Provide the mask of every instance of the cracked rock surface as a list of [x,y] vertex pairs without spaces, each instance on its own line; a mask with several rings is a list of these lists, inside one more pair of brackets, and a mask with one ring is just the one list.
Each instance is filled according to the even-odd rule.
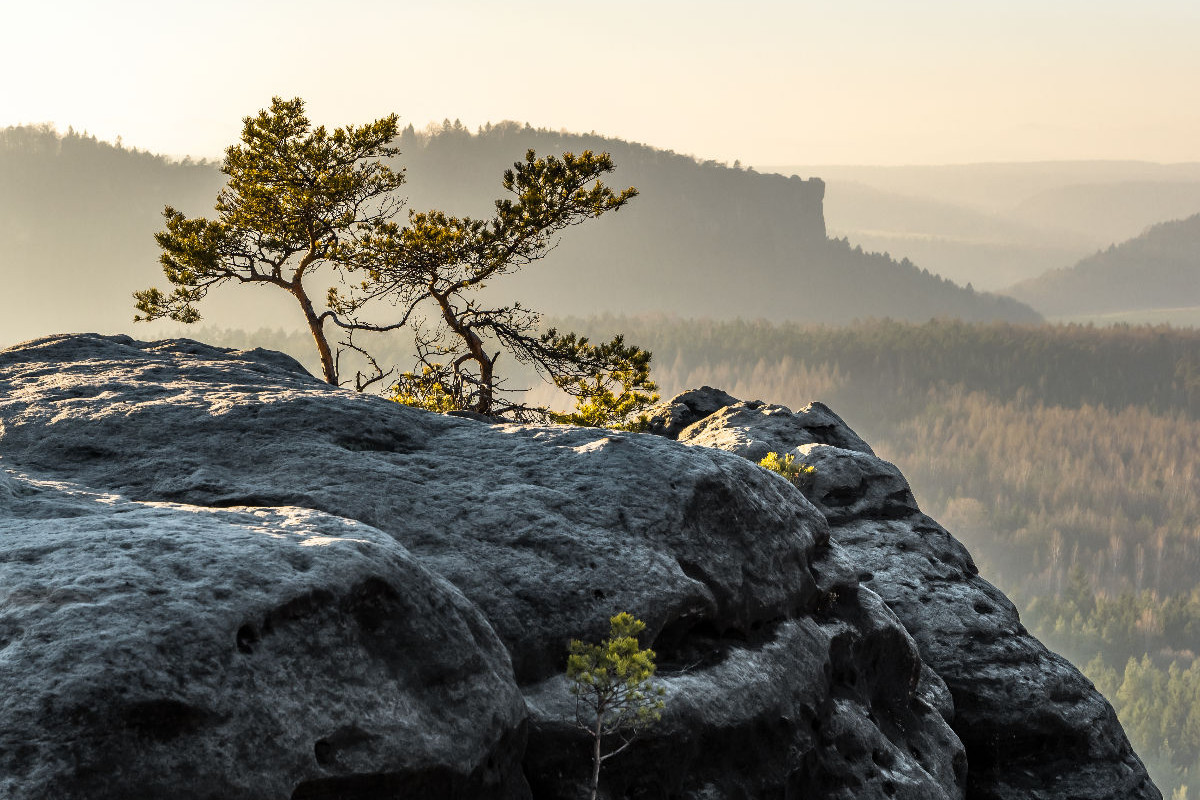
[[[900,473],[883,469],[863,442],[824,406],[796,414],[716,394],[678,404],[659,437],[580,428],[503,425],[428,413],[329,387],[277,352],[218,349],[188,340],[142,342],[120,336],[52,336],[0,352],[0,795],[9,798],[555,798],[576,796],[590,777],[589,739],[577,730],[563,672],[571,638],[601,639],[610,615],[626,610],[648,623],[643,643],[656,648],[668,704],[661,724],[605,767],[601,791],[609,798],[908,798],[1025,797],[1157,797],[1117,727],[1089,733],[1039,720],[1045,708],[993,708],[1026,653],[1015,645],[1010,667],[992,657],[1001,643],[1024,635],[1001,594],[991,587],[985,614],[959,584],[977,581],[965,550],[917,511]],[[807,495],[741,456],[786,439],[820,467]],[[1104,722],[1112,711],[1067,664],[1047,653],[1040,664],[1064,669],[1055,702],[1079,724]],[[1044,783],[1035,755],[1068,743],[1059,784]],[[996,620],[973,652],[940,631],[981,627],[977,617]],[[1113,777],[1121,766],[1126,794],[1089,794],[1087,778]],[[916,574],[904,559],[927,552],[942,560]]]

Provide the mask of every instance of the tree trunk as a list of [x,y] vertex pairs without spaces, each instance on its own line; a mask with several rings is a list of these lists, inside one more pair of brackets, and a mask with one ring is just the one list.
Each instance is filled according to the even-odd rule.
[[597,720],[597,726],[594,735],[593,769],[592,782],[591,800],[597,800],[598,792],[598,788],[602,758],[601,753],[602,731],[602,723],[599,714]]
[[324,380],[334,386],[338,386],[338,377],[331,349],[323,330],[323,326],[303,288],[297,283],[291,290],[298,300],[304,313],[311,333],[315,341],[320,356]]
[[490,414],[492,410],[494,373],[492,360],[487,356],[482,339],[459,319],[450,303],[450,293],[438,293],[433,286],[429,286],[430,293],[438,303],[445,321],[452,331],[464,341],[470,355],[470,359],[476,362],[479,370],[479,400],[471,410],[483,414]]

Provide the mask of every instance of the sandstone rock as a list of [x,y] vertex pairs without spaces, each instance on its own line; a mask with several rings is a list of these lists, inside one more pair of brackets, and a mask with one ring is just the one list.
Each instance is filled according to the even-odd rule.
[[[604,768],[607,797],[991,798],[1085,796],[1104,779],[1133,797],[1156,797],[1103,700],[1093,693],[1056,696],[1035,669],[1063,667],[1061,687],[1080,688],[1065,667],[1009,623],[1001,594],[974,576],[964,549],[918,512],[900,472],[883,465],[838,417],[818,403],[795,415],[781,407],[739,403],[712,389],[680,402],[661,428],[682,440],[592,429],[503,425],[428,413],[326,386],[277,353],[229,351],[185,340],[150,343],[88,335],[52,337],[0,352],[0,591],[0,756],[15,800],[45,797],[571,797],[590,776],[588,739],[574,728],[563,672],[569,639],[603,637],[611,614],[626,610],[646,621],[669,701],[662,725]],[[807,494],[746,460],[765,446],[822,462]],[[1060,741],[1072,745],[1069,758],[1044,757],[1065,776],[1054,785],[1032,755]],[[1005,717],[997,706],[1010,696],[1018,710]],[[1052,696],[1048,714],[1025,703]],[[985,613],[974,605],[980,595],[997,609]]]
[[300,505],[363,522],[389,532],[478,603],[511,650],[519,681],[539,680],[558,670],[570,636],[604,634],[609,613],[626,609],[648,622],[652,637],[664,628],[709,619],[718,629],[742,629],[810,607],[817,596],[806,553],[828,535],[824,519],[784,483],[731,454],[681,447],[660,438],[569,427],[492,426],[403,407],[378,397],[335,391],[311,377],[192,343],[156,343],[141,349],[130,340],[109,339],[110,352],[100,352],[100,340],[88,340],[86,361],[72,361],[73,338],[37,344],[52,367],[16,374],[10,384],[18,389],[0,402],[0,413],[8,419],[0,453],[22,466],[142,500],[173,501],[208,507]]
[[[924,659],[947,684],[956,701],[954,727],[967,748],[969,767],[968,797],[984,800],[1014,800],[1031,797],[1152,798],[1161,797],[1133,752],[1110,705],[1081,673],[1026,632],[1011,601],[981,576],[966,550],[933,520],[919,513],[913,503],[909,514],[901,515],[899,470],[881,460],[822,445],[801,446],[801,460],[816,467],[812,496],[834,526],[834,536],[862,571],[863,582],[881,595],[916,640]],[[847,516],[845,500],[852,498],[860,513]],[[876,501],[858,497],[865,486]]]
[[816,470],[800,487],[831,524],[831,538],[858,569],[860,582],[881,596],[912,636],[924,660],[946,684],[955,700],[952,726],[967,748],[968,770],[967,797],[973,800],[1015,800],[1027,798],[1088,798],[1094,800],[1161,797],[1130,745],[1111,707],[1080,672],[1026,632],[1011,601],[980,576],[967,550],[937,523],[920,512],[904,477],[896,467],[859,448],[848,449],[812,442],[807,430],[791,441],[779,432],[805,426],[807,413],[790,422],[781,407],[732,405],[684,430],[678,440],[727,449],[756,459],[764,440],[777,452],[791,452]]
[[[173,605],[170,618],[198,642],[185,648],[167,620],[143,626],[133,609],[80,604],[76,662],[108,659],[109,630],[141,630],[141,649],[156,656],[142,668],[136,653],[110,670],[88,671],[67,694],[73,704],[145,681],[144,697],[204,710],[196,729],[167,738],[143,759],[109,711],[81,737],[71,712],[51,714],[23,726],[3,720],[9,743],[40,726],[45,749],[21,751],[23,799],[54,791],[112,797],[102,780],[170,782],[183,774],[197,796],[251,796],[390,796],[386,776],[423,774],[465,796],[481,785],[497,796],[522,797],[526,779],[509,768],[528,728],[523,767],[536,797],[571,796],[589,776],[587,741],[568,721],[562,674],[568,640],[603,636],[609,615],[625,609],[646,621],[671,701],[661,729],[606,766],[605,787],[615,796],[732,797],[769,796],[960,798],[964,779],[962,747],[946,722],[950,696],[891,612],[868,590],[857,590],[854,571],[828,539],[826,520],[789,483],[735,455],[649,436],[590,429],[494,425],[427,413],[325,386],[282,359],[182,342],[141,343],[124,337],[79,336],[35,341],[0,354],[0,459],[35,482],[63,481],[63,493],[116,495],[111,504],[90,503],[106,539],[63,519],[47,519],[48,535],[81,537],[80,569],[100,570],[110,548],[135,535],[151,563],[194,520],[192,552],[210,547],[223,555],[203,571],[170,566],[117,569],[134,597],[211,592],[209,573],[252,573],[260,583],[231,583],[221,603]],[[308,671],[287,705],[254,680],[221,677],[269,648],[263,620],[298,597],[318,597],[315,630],[268,660],[291,664],[285,676]],[[0,692],[22,685],[30,707],[52,706],[62,665],[45,659],[46,637],[20,635],[0,663]],[[303,584],[275,587],[292,551],[272,533],[288,518],[334,527],[341,545],[322,547]],[[400,645],[373,657],[370,634],[336,622],[354,614],[355,587],[371,579],[395,593],[370,605],[369,623],[403,641],[434,639],[451,654],[422,660]],[[65,592],[74,579],[31,551],[40,578],[14,572],[2,585]],[[264,729],[236,720],[235,707],[297,731],[274,748],[257,748]],[[425,725],[424,707],[446,702],[448,720],[410,745],[403,737]],[[269,557],[244,541],[240,521],[260,516]],[[479,616],[467,618],[455,591],[420,572],[410,558],[457,586]],[[27,548],[22,521],[4,529],[9,547]],[[492,630],[509,652],[507,674],[495,663]],[[135,526],[139,514],[167,514],[185,521]],[[206,726],[215,726],[229,753],[213,757]],[[511,714],[513,684],[527,696],[526,715]],[[491,687],[487,707],[461,683]],[[242,636],[251,653],[240,652],[238,632],[252,622],[260,633]],[[420,664],[444,666],[446,689]],[[194,685],[213,710],[180,688]]]
[[[941,715],[950,703],[944,684],[920,660],[914,644],[875,594],[844,586],[818,613],[776,623],[745,638],[693,634],[686,655],[671,649],[659,674],[668,691],[666,718],[624,756],[618,771],[605,782],[612,796],[756,797],[885,798],[961,798],[966,769],[966,755]],[[526,689],[533,722],[525,768],[537,797],[570,797],[577,781],[573,776],[586,753],[566,751],[557,743],[570,738],[573,707],[564,679],[557,676]]]
[[648,413],[650,423],[648,432],[674,439],[687,427],[727,406],[736,404],[740,401],[723,391],[709,386],[704,386],[699,389],[685,391],[654,407]]
[[131,501],[66,484],[1,473],[11,493],[0,518],[0,795],[8,799],[348,797],[362,787],[427,796],[516,798],[529,796],[521,775],[524,706],[505,650],[477,609],[450,584],[423,567],[390,536],[361,523],[299,508],[224,510]]
[[[760,401],[738,401],[723,392],[706,388],[683,393],[654,409],[650,430],[690,444],[715,447],[733,452],[757,463],[770,452],[783,453],[807,443],[823,443],[869,454],[874,451],[842,419],[822,403],[815,402],[796,413],[784,406],[766,404]],[[709,408],[714,409],[706,415],[702,413]]]

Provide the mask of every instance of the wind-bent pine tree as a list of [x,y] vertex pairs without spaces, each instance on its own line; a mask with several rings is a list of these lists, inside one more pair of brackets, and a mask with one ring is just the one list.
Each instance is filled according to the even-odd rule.
[[[189,324],[202,319],[196,306],[212,288],[228,282],[276,286],[292,295],[299,305],[319,355],[324,379],[332,385],[340,385],[338,352],[331,345],[329,323],[347,338],[337,344],[371,357],[352,341],[357,330],[380,332],[400,327],[405,320],[383,324],[341,317],[333,307],[318,311],[315,300],[337,290],[313,289],[319,278],[342,283],[375,267],[373,250],[361,247],[361,238],[389,222],[404,205],[395,192],[404,182],[403,170],[395,171],[380,160],[399,153],[389,144],[398,133],[395,113],[366,125],[325,130],[311,127],[302,99],[285,100],[275,97],[270,108],[245,119],[240,143],[227,148],[222,170],[230,179],[216,199],[216,219],[190,218],[168,205],[163,212],[167,228],[155,235],[165,275],[174,288],[168,295],[156,288],[136,292],[137,322],[166,318]],[[371,358],[376,374],[354,378],[359,391],[385,376]],[[359,284],[364,300],[379,296],[369,285]]]
[[[554,248],[559,231],[621,208],[638,193],[632,186],[617,194],[599,179],[614,169],[610,155],[588,151],[538,158],[532,150],[503,175],[503,188],[513,196],[495,202],[495,214],[488,220],[453,217],[439,211],[410,213],[408,226],[384,225],[364,243],[382,266],[371,271],[371,283],[390,287],[406,310],[430,308],[435,324],[417,331],[416,346],[420,370],[402,374],[393,391],[398,401],[435,410],[460,409],[492,416],[509,415],[517,419],[553,417],[549,410],[518,405],[504,400],[496,363],[503,352],[532,367],[580,402],[579,420],[585,424],[615,424],[657,399],[648,369],[650,354],[624,342],[620,336],[598,346],[573,333],[537,332],[541,315],[515,302],[508,305],[486,305],[478,292],[489,282],[544,258]],[[352,292],[334,299],[334,307],[352,317],[356,300]],[[609,384],[620,382],[623,394],[614,395]],[[606,414],[597,412],[597,397]]]
[[[517,418],[552,418],[552,411],[504,402],[495,364],[505,349],[579,400],[579,410],[567,420],[584,424],[619,424],[657,399],[648,371],[649,353],[623,343],[621,336],[598,346],[575,334],[537,333],[541,316],[517,303],[486,307],[477,296],[485,283],[545,257],[555,246],[558,232],[624,206],[638,192],[632,187],[617,194],[598,179],[615,168],[608,153],[536,157],[532,150],[503,175],[503,186],[513,197],[495,201],[495,214],[487,220],[454,217],[437,210],[410,214],[403,228],[393,220],[404,204],[396,193],[406,177],[382,161],[396,155],[397,115],[335,130],[311,127],[302,100],[274,98],[270,108],[244,120],[241,143],[228,148],[222,170],[230,179],[217,197],[215,219],[189,218],[169,205],[164,211],[166,229],[156,234],[165,276],[174,288],[168,295],[156,288],[135,292],[138,322],[166,318],[189,324],[202,319],[197,307],[212,288],[228,283],[274,285],[295,297],[316,345],[324,379],[335,386],[345,383],[339,371],[341,353],[351,349],[367,360],[372,371],[355,373],[354,386],[360,391],[389,375],[353,337],[356,332],[382,333],[406,326],[423,307],[433,310],[434,326],[415,325],[419,373],[403,373],[392,390],[396,400],[440,411],[456,409]],[[324,308],[318,311],[315,299],[323,294]]]

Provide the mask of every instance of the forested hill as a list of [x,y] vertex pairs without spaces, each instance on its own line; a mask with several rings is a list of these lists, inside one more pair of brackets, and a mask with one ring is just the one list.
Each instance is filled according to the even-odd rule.
[[0,294],[0,346],[51,332],[86,330],[116,331],[128,329],[132,315],[131,291],[162,277],[152,234],[162,226],[162,205],[169,203],[196,214],[210,210],[224,178],[213,164],[180,162],[105,142],[72,131],[62,136],[47,126],[0,129],[0,272],[4,287]]
[[534,267],[512,280],[513,294],[534,307],[565,314],[590,314],[603,309],[635,314],[661,310],[687,317],[756,318],[840,323],[874,316],[923,321],[938,316],[975,320],[1037,321],[1037,314],[1010,299],[975,292],[933,275],[910,262],[861,251],[853,242],[826,239],[822,207],[823,181],[759,173],[595,135],[566,134],[505,123],[472,133],[459,124],[446,123],[439,129],[404,132],[400,142],[413,207],[436,206],[455,213],[487,214],[489,200],[499,196],[501,172],[528,149],[547,154],[586,149],[610,151],[617,166],[611,182],[618,186],[636,185],[641,195],[619,213],[567,233],[547,264]]
[[1050,271],[1038,277],[1017,284],[1006,291],[1048,315],[1061,316],[1092,314],[1140,309],[1180,308],[1200,305],[1200,213],[1185,219],[1157,224],[1141,235],[1088,257],[1072,267]]
[[[851,242],[826,239],[822,214],[822,181],[758,173],[594,135],[571,135],[506,123],[474,132],[453,123],[421,132],[408,128],[399,139],[411,209],[438,208],[454,214],[485,215],[502,193],[501,173],[530,148],[545,154],[586,148],[610,151],[618,168],[610,183],[636,186],[642,194],[621,212],[568,231],[551,257],[491,288],[537,309],[566,314],[665,312],[685,316],[836,322],[871,317],[923,320],[938,316],[977,320],[1036,321],[1037,314],[1016,301],[960,287],[907,262],[863,252]],[[163,283],[152,234],[161,227],[160,211],[168,203],[190,214],[208,214],[223,179],[214,163],[180,163],[73,132],[64,135],[42,126],[0,130],[0,231],[6,238],[0,261],[7,288],[0,296],[0,344],[65,330],[129,331],[133,291]],[[213,294],[202,309],[213,324],[241,327],[296,326],[294,311],[280,294],[229,287]]]

